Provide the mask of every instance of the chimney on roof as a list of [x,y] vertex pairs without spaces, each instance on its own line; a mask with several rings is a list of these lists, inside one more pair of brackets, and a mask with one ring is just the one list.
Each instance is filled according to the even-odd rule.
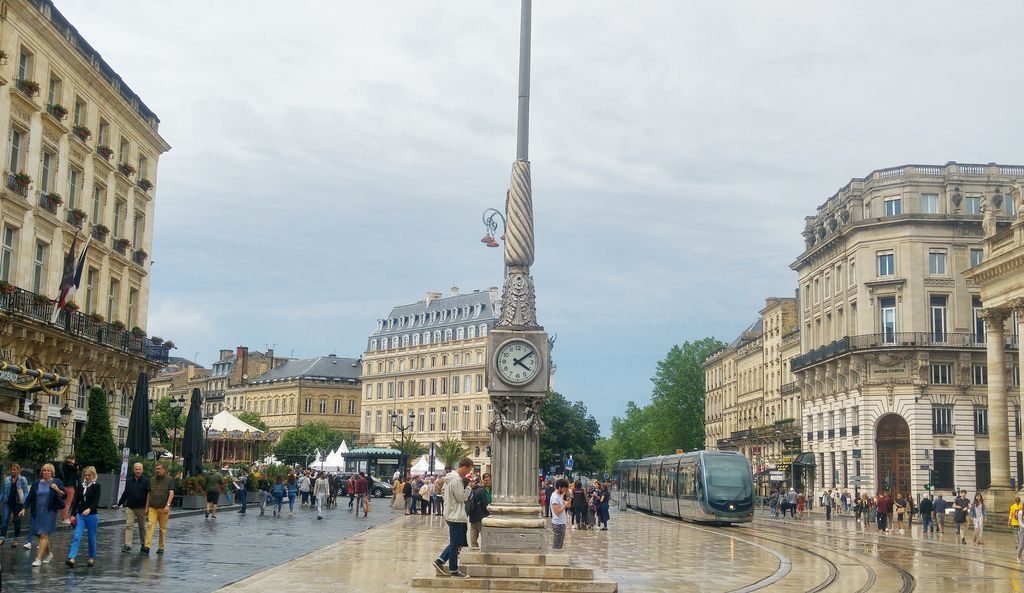
[[459,295],[459,289],[457,286],[453,286],[450,288],[451,294],[451,296],[454,297]]
[[240,371],[240,376],[243,382],[246,382],[248,378],[248,348],[243,346],[238,346],[236,349],[236,361],[235,363]]
[[427,307],[435,300],[441,298],[441,293],[437,292],[427,291],[425,297]]
[[224,361],[231,357],[232,351],[229,349],[221,349],[219,352],[219,361]]
[[488,290],[492,298],[497,299],[499,296],[499,288],[495,286],[490,286]]

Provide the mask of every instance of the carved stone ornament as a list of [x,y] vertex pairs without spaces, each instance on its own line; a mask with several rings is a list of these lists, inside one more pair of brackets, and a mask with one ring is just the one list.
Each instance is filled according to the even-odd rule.
[[843,223],[847,223],[849,221],[850,217],[850,211],[845,208],[840,211],[840,217]]
[[959,186],[955,186],[951,194],[951,200],[955,208],[959,208],[962,202],[962,195]]
[[488,423],[488,429],[495,434],[509,433],[514,434],[524,434],[533,431],[539,434],[545,427],[539,415],[538,409],[543,398],[527,398],[525,402],[526,406],[525,417],[521,420],[513,420],[512,405],[511,399],[506,397],[496,402],[496,413],[493,419]]
[[837,219],[834,216],[830,216],[828,220],[828,226],[830,230],[834,231],[839,227]]
[[76,149],[72,149],[68,152],[71,158],[81,164],[85,157],[84,153]]
[[1003,201],[1003,196],[1000,188],[996,188],[994,195],[992,197],[992,203],[997,209],[1002,207]]
[[498,325],[506,327],[538,327],[536,316],[535,293],[533,281],[527,269],[520,269],[514,272],[511,268],[506,276],[502,298],[501,311]]
[[23,124],[27,126],[29,125],[31,117],[28,111],[16,104],[12,103],[11,108],[11,113],[14,118],[18,120]]

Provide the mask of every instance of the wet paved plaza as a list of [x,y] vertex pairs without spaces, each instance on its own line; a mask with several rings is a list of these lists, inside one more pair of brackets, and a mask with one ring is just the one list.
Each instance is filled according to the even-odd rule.
[[[263,570],[288,561],[393,518],[393,513],[384,503],[375,501],[375,508],[367,518],[350,513],[344,503],[337,509],[325,510],[325,520],[317,521],[315,512],[297,507],[294,516],[288,517],[286,504],[284,517],[260,516],[258,506],[241,515],[230,509],[220,512],[216,520],[206,520],[202,515],[172,518],[168,528],[166,554],[156,555],[158,534],[154,534],[153,549],[148,557],[140,553],[137,529],[132,553],[122,553],[124,526],[104,526],[99,529],[97,566],[86,568],[87,548],[84,536],[80,548],[77,568],[71,571],[64,564],[72,533],[71,529],[60,527],[52,539],[55,560],[38,568],[29,566],[36,553],[6,545],[0,555],[3,566],[3,591],[35,591],[116,592],[145,591],[175,593],[206,593]],[[101,521],[124,516],[122,511],[100,509]]]
[[[599,578],[614,580],[625,593],[701,591],[712,593],[771,592],[898,593],[944,591],[991,593],[1024,593],[1024,584],[1009,533],[989,531],[984,546],[958,544],[951,533],[941,538],[922,535],[917,524],[905,535],[881,535],[843,518],[827,523],[818,516],[800,521],[758,518],[753,525],[734,527],[707,527],[639,513],[613,511],[609,531],[568,531],[565,551],[574,563],[595,568]],[[69,571],[60,562],[32,570],[28,553],[8,547],[2,552],[5,586],[13,590],[131,591],[254,593],[290,591],[301,583],[301,593],[338,592],[422,593],[409,585],[411,577],[433,574],[428,565],[445,544],[446,530],[440,517],[404,516],[379,504],[369,518],[354,517],[344,508],[328,512],[326,521],[316,521],[314,512],[297,511],[295,517],[278,519],[225,512],[216,523],[197,517],[182,517],[173,523],[166,557],[119,553],[121,528],[102,527],[98,568]],[[67,535],[54,537],[58,555],[67,550]],[[471,579],[453,591],[478,590]]]

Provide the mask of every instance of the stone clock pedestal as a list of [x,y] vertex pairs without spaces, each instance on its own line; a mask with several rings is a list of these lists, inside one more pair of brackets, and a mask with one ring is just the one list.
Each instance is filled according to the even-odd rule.
[[495,371],[496,360],[489,360],[487,367],[487,384],[494,415],[490,424],[492,449],[492,502],[489,507],[491,514],[483,520],[481,548],[485,552],[516,552],[541,553],[547,550],[547,536],[546,523],[539,501],[539,436],[543,426],[538,413],[538,409],[548,388],[550,347],[546,333],[541,329],[508,329],[498,326],[488,336],[487,352],[493,357],[508,340],[521,340],[529,343],[536,352],[536,364],[541,366],[532,381],[522,385],[507,385]]

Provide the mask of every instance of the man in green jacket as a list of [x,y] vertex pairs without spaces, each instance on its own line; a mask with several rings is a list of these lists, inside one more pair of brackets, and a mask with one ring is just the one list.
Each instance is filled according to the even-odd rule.
[[216,515],[220,496],[224,488],[224,476],[215,469],[205,475],[205,482],[207,497],[207,501],[205,517],[216,519]]

